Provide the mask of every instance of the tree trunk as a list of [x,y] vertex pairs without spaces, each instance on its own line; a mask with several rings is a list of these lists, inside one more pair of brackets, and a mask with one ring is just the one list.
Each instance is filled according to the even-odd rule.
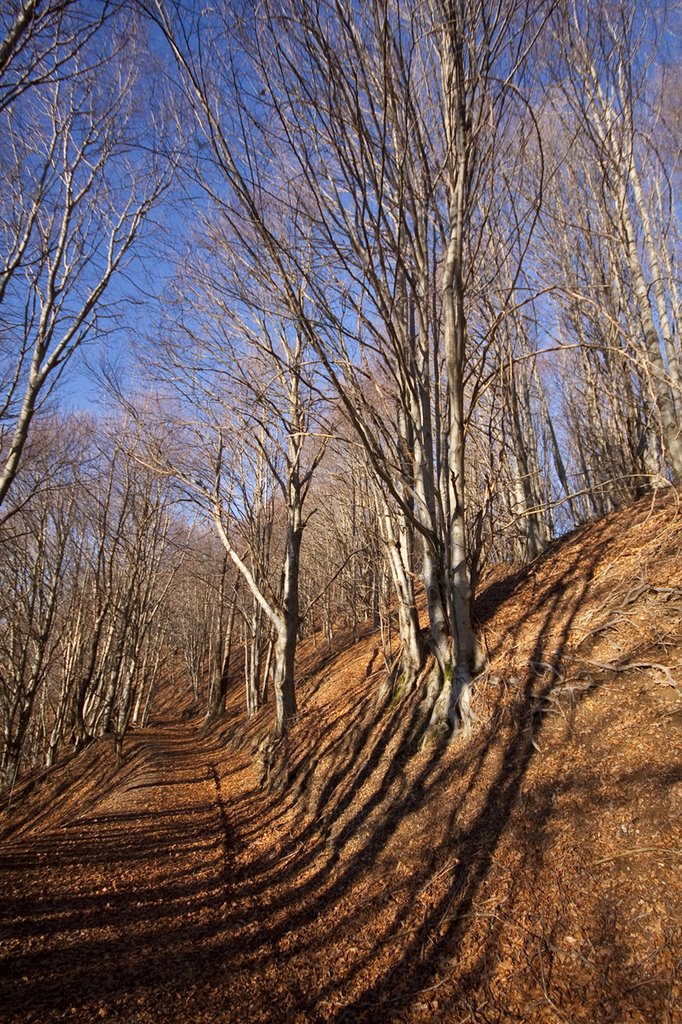
[[299,580],[300,552],[302,536],[301,509],[295,493],[289,508],[286,549],[282,595],[283,614],[278,617],[276,629],[274,677],[273,681],[275,701],[275,733],[278,738],[283,736],[297,711],[295,688],[295,657],[299,620]]
[[413,687],[422,664],[422,656],[418,615],[414,597],[407,529],[404,513],[398,511],[392,516],[382,491],[375,494],[377,505],[383,503],[383,512],[377,511],[382,527],[382,537],[387,554],[390,571],[397,598],[400,645],[400,653],[387,679],[386,694],[391,699],[397,699]]
[[674,480],[682,479],[682,427],[676,416],[674,400],[666,370],[652,313],[648,290],[642,269],[624,187],[619,200],[625,240],[626,252],[641,321],[647,357],[651,375],[652,386],[662,425],[669,464]]

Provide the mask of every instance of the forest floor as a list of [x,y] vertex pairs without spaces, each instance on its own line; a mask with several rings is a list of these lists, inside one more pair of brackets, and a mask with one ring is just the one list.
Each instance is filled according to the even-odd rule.
[[670,489],[565,537],[532,565],[516,573],[499,569],[485,582],[476,613],[491,665],[477,685],[474,705],[479,722],[473,737],[438,748],[418,745],[419,692],[385,707],[377,699],[384,672],[377,635],[339,644],[334,654],[306,645],[300,662],[300,717],[270,766],[265,746],[270,710],[246,724],[240,719],[241,686],[235,688],[226,717],[207,735],[168,700],[152,726],[129,737],[122,766],[104,740],[26,787],[0,821],[4,836],[0,850],[0,1017],[3,1021],[222,1022],[535,1022],[679,1024],[682,1014],[682,511],[680,495]]

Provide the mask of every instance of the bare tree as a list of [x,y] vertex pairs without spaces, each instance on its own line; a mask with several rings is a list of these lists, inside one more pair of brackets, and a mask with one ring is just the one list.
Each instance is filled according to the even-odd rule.
[[[1,52],[6,65],[1,82],[14,84],[0,111],[2,154],[0,169],[0,326],[3,342],[0,364],[0,506],[4,505],[15,480],[34,416],[49,398],[64,369],[84,342],[110,332],[119,312],[112,289],[131,257],[147,214],[169,183],[170,164],[153,155],[155,124],[139,125],[136,29],[129,19],[102,17],[102,10],[75,3],[25,3],[10,27]],[[146,134],[150,146],[139,147],[138,132]]]
[[[439,734],[469,720],[470,678],[482,665],[471,621],[471,591],[466,527],[465,452],[467,425],[486,374],[486,357],[499,324],[511,311],[521,261],[538,206],[535,193],[521,200],[509,186],[514,158],[510,127],[533,134],[532,119],[519,95],[518,80],[542,21],[517,4],[500,4],[491,20],[474,4],[434,4],[416,11],[378,2],[361,12],[344,5],[309,5],[302,0],[267,12],[252,28],[252,59],[278,124],[278,143],[287,147],[307,197],[312,234],[325,258],[307,278],[307,295],[314,296],[316,333],[311,339],[359,437],[379,482],[422,541],[421,560],[436,666],[432,679],[432,733]],[[509,287],[500,287],[486,272],[483,254],[502,213],[514,224],[504,241],[507,263],[514,266]],[[407,676],[415,679],[415,645],[405,635],[402,653],[408,653]],[[497,288],[494,316],[481,316],[483,293]],[[413,630],[413,617],[404,616],[405,630]]]
[[[598,9],[571,2],[562,4],[554,22],[556,85],[548,103],[556,126],[562,126],[559,178],[564,180],[563,209],[554,207],[555,250],[561,241],[564,255],[558,280],[564,290],[564,306],[570,333],[584,347],[599,394],[587,415],[598,426],[605,387],[623,440],[621,451],[629,449],[632,478],[650,476],[653,467],[641,465],[651,431],[650,403],[660,424],[658,435],[671,476],[678,478],[682,469],[682,436],[680,432],[681,377],[675,279],[672,272],[676,209],[672,177],[661,159],[661,149],[672,141],[665,120],[659,54],[666,36],[667,4],[617,4]],[[613,421],[603,427],[606,435],[615,433]]]
[[76,498],[72,491],[56,490],[50,502],[15,524],[17,529],[6,527],[2,539],[4,554],[2,561],[3,606],[1,614],[3,639],[0,654],[2,749],[0,760],[0,777],[4,786],[12,786],[18,774],[24,747],[39,691],[44,686],[57,661],[61,636],[58,617],[65,584],[64,564],[67,556]]
[[[165,481],[142,470],[125,451],[125,429],[118,423],[116,442],[85,418],[56,417],[34,429],[16,491],[19,500],[25,490],[31,497],[0,528],[2,585],[0,663],[0,754],[4,783],[11,786],[18,773],[41,762],[52,765],[63,750],[77,749],[109,731],[119,752],[132,719],[144,721],[151,694],[168,651],[169,593],[188,546],[169,542],[175,514],[173,495]],[[44,478],[49,472],[51,485],[36,489],[30,477]]]
[[261,701],[260,670],[265,625],[274,638],[273,674],[277,735],[282,735],[296,710],[294,660],[300,621],[299,583],[301,546],[306,522],[304,507],[311,481],[325,451],[325,441],[310,436],[315,425],[317,394],[311,383],[315,373],[301,333],[289,321],[257,305],[255,288],[249,303],[243,296],[231,311],[225,308],[225,287],[230,295],[229,254],[220,251],[209,275],[206,263],[186,269],[183,286],[192,281],[191,311],[185,324],[168,337],[164,355],[152,372],[174,396],[175,418],[187,423],[183,442],[168,449],[163,439],[158,448],[158,463],[177,476],[209,515],[228,557],[243,579],[253,602],[251,613],[251,656],[247,664],[247,709],[254,712]]
[[27,91],[70,72],[68,61],[79,52],[119,5],[109,1],[101,4],[98,11],[86,11],[83,0],[9,0],[0,15],[3,36],[0,45],[0,113]]

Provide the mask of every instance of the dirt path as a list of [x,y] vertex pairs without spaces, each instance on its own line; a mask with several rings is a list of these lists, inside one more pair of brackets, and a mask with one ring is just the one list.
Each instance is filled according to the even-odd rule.
[[84,1020],[143,1021],[236,1019],[225,1004],[230,972],[239,964],[239,948],[230,940],[240,916],[235,857],[258,800],[245,762],[233,757],[229,809],[222,796],[225,774],[221,783],[209,749],[188,726],[141,734],[130,756],[133,767],[124,780],[86,813],[57,828],[3,846],[0,861],[4,926],[0,947],[0,1018],[9,1021]]
[[[571,753],[576,773],[561,786],[552,754],[519,775],[519,755],[535,751],[525,732],[512,732],[508,746],[480,741],[460,787],[471,809],[452,801],[446,822],[433,819],[434,797],[454,780],[463,763],[453,754],[417,758],[407,787],[396,751],[386,758],[383,733],[365,739],[361,776],[375,788],[365,794],[346,766],[358,758],[358,747],[343,748],[337,775],[321,772],[323,814],[304,822],[278,797],[261,788],[255,757],[203,739],[190,724],[136,733],[124,767],[112,775],[99,800],[90,797],[85,777],[69,813],[3,845],[0,855],[0,1019],[11,1024],[58,1021],[212,1024],[355,1024],[384,1021],[406,1024],[566,1024],[678,1024],[679,932],[677,921],[678,805],[660,803],[660,821],[623,826],[617,780],[603,780],[611,802],[605,803],[575,743]],[[648,801],[653,809],[680,781],[673,764],[663,779],[660,767]],[[515,811],[504,811],[505,792],[519,778],[525,792]],[[603,693],[592,706],[592,718],[610,706]],[[541,736],[542,745],[559,741],[555,727]],[[564,765],[567,751],[562,742],[555,754]],[[617,837],[602,844],[598,828]],[[630,846],[644,847],[641,857],[631,857]],[[593,793],[593,802],[581,798],[581,787]]]

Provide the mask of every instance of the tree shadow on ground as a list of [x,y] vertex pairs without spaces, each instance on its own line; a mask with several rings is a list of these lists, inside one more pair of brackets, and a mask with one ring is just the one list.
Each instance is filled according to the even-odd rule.
[[[556,800],[573,797],[598,810],[601,797],[568,764],[561,778],[528,787],[529,774],[549,726],[571,631],[585,601],[605,546],[594,543],[588,555],[566,548],[561,587],[555,580],[543,585],[534,646],[515,682],[505,681],[506,701],[471,741],[416,750],[420,694],[378,707],[361,685],[325,704],[324,734],[313,716],[303,718],[291,738],[286,765],[287,796],[257,790],[254,783],[232,782],[225,765],[244,766],[246,755],[222,762],[212,746],[194,751],[190,740],[149,759],[129,782],[128,797],[142,800],[155,795],[165,804],[154,810],[102,813],[24,845],[14,844],[0,863],[10,879],[29,874],[41,856],[54,866],[49,888],[36,893],[29,881],[20,895],[11,892],[3,910],[15,937],[5,956],[8,1020],[49,1019],[79,1006],[82,1019],[94,1019],[103,1005],[114,1019],[133,1019],[140,1003],[151,1020],[193,1019],[192,1001],[214,1007],[212,1020],[336,1022],[417,1019],[474,1019],[489,993],[490,966],[504,955],[503,945],[530,879],[543,869]],[[629,980],[626,940],[615,932],[614,910],[603,903],[595,911],[595,932],[605,948],[596,985],[608,986],[612,1021],[624,1020],[631,1011],[658,1020],[668,978],[662,966],[652,984],[644,967]],[[528,1014],[556,998],[552,974],[565,956],[558,912],[525,937]],[[485,592],[480,614],[485,622],[521,581]],[[502,878],[501,850],[514,836],[522,859]],[[517,610],[517,636],[539,612],[537,606]],[[618,776],[623,802],[636,779]],[[660,787],[674,786],[679,774],[655,780]],[[229,992],[229,1005],[214,994]]]

